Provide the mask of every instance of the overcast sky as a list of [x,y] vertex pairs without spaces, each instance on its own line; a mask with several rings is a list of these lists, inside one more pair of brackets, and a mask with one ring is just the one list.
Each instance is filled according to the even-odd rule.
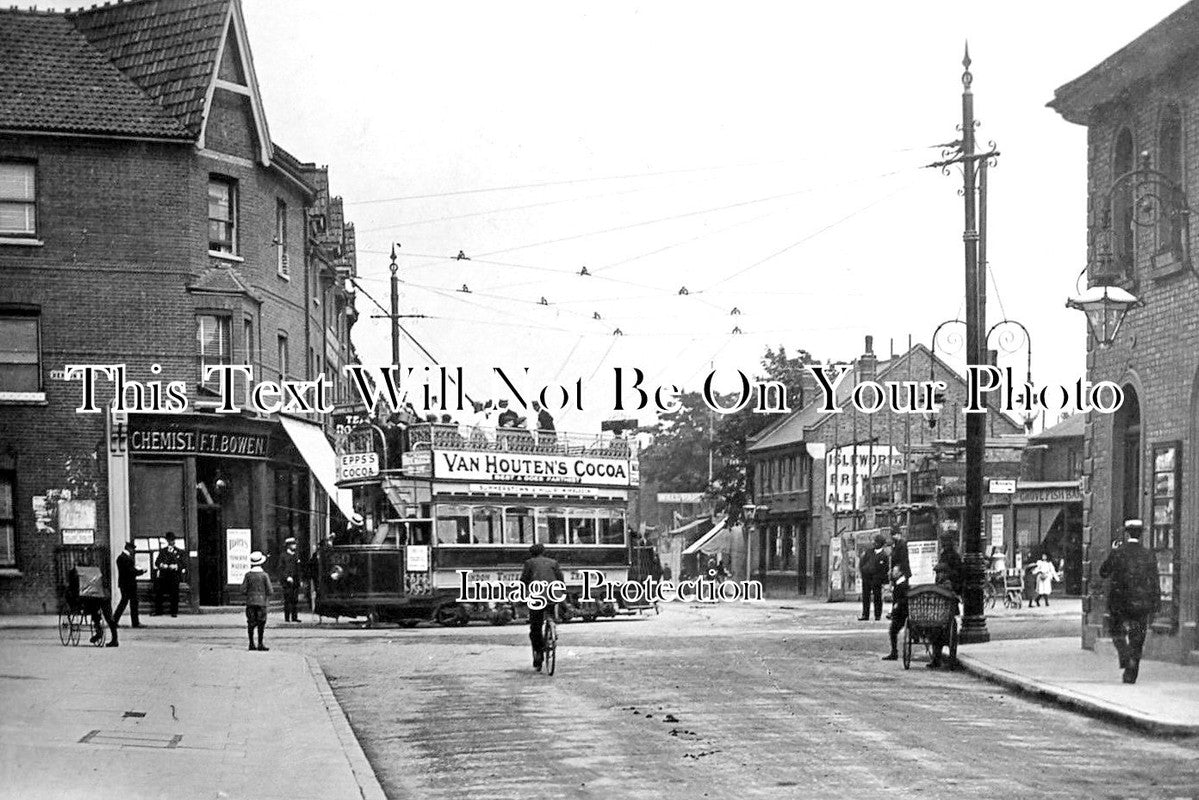
[[[1084,372],[1085,322],[1063,306],[1086,259],[1085,132],[1045,107],[1056,88],[1090,68],[1176,8],[1179,2],[944,3],[424,3],[245,0],[245,17],[273,139],[301,158],[325,164],[358,232],[360,274],[366,291],[387,305],[389,243],[400,242],[401,313],[429,315],[404,324],[441,362],[466,368],[470,395],[488,397],[491,367],[531,368],[539,383],[584,381],[585,413],[558,413],[559,429],[590,430],[612,415],[612,367],[642,367],[654,381],[695,389],[710,367],[755,373],[766,346],[808,349],[821,360],[854,358],[870,333],[881,358],[904,349],[909,338],[927,344],[937,323],[963,314],[961,174],[922,168],[959,134],[962,44],[969,39],[980,144],[994,139],[1002,154],[990,175],[988,323],[1017,318],[1032,331],[1034,381],[1071,384]],[[362,296],[354,340],[364,363],[390,363],[388,325]],[[429,362],[405,339],[400,361],[423,366]],[[1004,361],[1024,373],[1024,352]]]

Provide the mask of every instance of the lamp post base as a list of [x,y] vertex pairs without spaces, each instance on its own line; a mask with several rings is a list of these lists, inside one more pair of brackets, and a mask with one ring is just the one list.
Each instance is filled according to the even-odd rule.
[[959,635],[959,643],[964,644],[976,644],[989,642],[991,638],[986,623],[986,617],[982,615],[963,615],[962,625]]

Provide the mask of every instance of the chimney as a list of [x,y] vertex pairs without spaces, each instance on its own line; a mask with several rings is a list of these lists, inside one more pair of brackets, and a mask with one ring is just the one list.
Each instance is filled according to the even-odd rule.
[[873,350],[873,336],[867,335],[865,338],[865,352],[858,358],[858,382],[876,380],[878,359]]

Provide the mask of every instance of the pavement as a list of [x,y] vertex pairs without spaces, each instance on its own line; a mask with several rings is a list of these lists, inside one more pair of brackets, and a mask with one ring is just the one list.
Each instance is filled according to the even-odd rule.
[[1123,684],[1114,649],[1102,641],[1095,651],[1082,649],[1080,639],[1072,637],[1005,640],[959,647],[958,659],[967,671],[1007,687],[1048,700],[1090,715],[1122,723],[1159,735],[1199,735],[1199,667],[1149,660],[1142,660],[1137,684]]
[[120,648],[95,648],[86,644],[65,648],[58,642],[54,620],[41,617],[45,640],[6,640],[0,654],[0,798],[72,800],[76,798],[251,798],[258,800],[309,798],[356,798],[380,800],[385,796],[320,668],[313,659],[293,653],[249,651],[234,645],[208,646],[186,642],[158,643],[125,634]]

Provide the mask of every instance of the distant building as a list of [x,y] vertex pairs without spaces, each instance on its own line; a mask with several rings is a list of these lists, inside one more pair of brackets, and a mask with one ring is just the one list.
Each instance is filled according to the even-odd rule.
[[1090,413],[1085,422],[1083,453],[1084,647],[1109,634],[1105,584],[1097,570],[1121,535],[1122,521],[1133,518],[1145,521],[1145,543],[1157,556],[1163,605],[1146,644],[1146,656],[1181,661],[1195,658],[1199,649],[1199,330],[1199,274],[1196,270],[1193,213],[1199,191],[1199,14],[1199,2],[1188,3],[1086,73],[1057,89],[1049,105],[1068,121],[1087,127],[1089,242],[1087,280],[1090,286],[1119,286],[1144,302],[1129,312],[1112,345],[1102,348],[1088,336],[1088,380],[1112,380],[1124,388],[1124,405],[1114,414]]
[[[53,611],[66,569],[80,559],[111,560],[129,539],[147,568],[167,531],[175,532],[187,557],[182,600],[191,607],[235,602],[250,549],[281,554],[285,537],[295,536],[304,552],[353,511],[332,484],[332,452],[316,414],[215,414],[217,383],[203,378],[205,367],[250,364],[257,380],[310,380],[323,373],[334,383],[331,401],[344,392],[340,368],[356,359],[349,335],[357,314],[347,281],[356,271],[353,225],[344,223],[340,198],[330,196],[326,169],[298,161],[270,139],[239,0],[131,0],[72,12],[0,11],[0,612]],[[106,380],[98,393],[100,412],[81,414],[81,381],[67,379],[67,365],[125,364],[128,379],[141,382],[151,403],[150,382],[183,381],[188,413],[106,413],[114,391]],[[239,378],[235,399],[244,403],[247,387]],[[314,113],[326,113],[324,97],[314,103]]]
[[[910,460],[930,452],[936,441],[965,436],[966,383],[960,375],[923,345],[916,345],[906,352],[881,363],[873,351],[873,337],[866,337],[865,350],[838,387],[839,414],[822,410],[823,396],[763,430],[747,443],[750,493],[755,510],[749,536],[751,568],[770,596],[818,595],[838,597],[845,590],[842,579],[856,553],[856,533],[887,523],[910,527],[911,539],[936,540],[938,518],[934,507],[913,509],[899,520],[877,521],[869,495],[871,476],[890,466],[888,491],[893,495]],[[884,382],[942,381],[946,386],[940,414],[899,413],[886,408],[867,415],[849,402],[854,385],[869,380]],[[994,437],[1021,434],[1019,426],[995,410],[988,411],[988,433]]]

